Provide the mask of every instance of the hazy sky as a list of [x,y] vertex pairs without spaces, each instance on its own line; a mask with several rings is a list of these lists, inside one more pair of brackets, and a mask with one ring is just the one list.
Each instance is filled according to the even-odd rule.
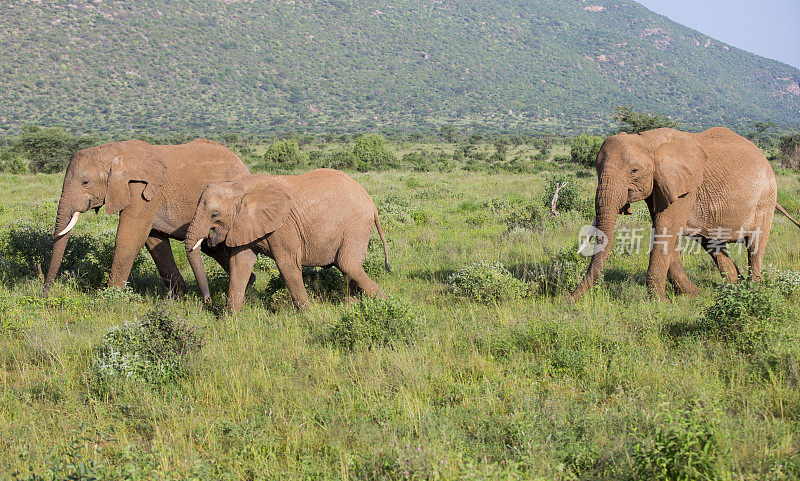
[[692,28],[726,43],[762,56],[778,60],[800,68],[800,0],[635,0],[640,4],[677,22]]

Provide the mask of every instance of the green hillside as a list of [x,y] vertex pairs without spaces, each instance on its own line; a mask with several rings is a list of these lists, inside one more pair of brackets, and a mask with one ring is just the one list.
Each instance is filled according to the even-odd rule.
[[312,1],[160,0],[133,1],[91,0],[20,0],[0,5],[0,129],[13,130],[25,124],[59,125],[82,131],[266,131],[330,129],[425,129],[445,122],[488,129],[559,129],[608,123],[615,105],[632,105],[640,109],[671,115],[687,126],[723,125],[741,126],[753,121],[773,121],[789,126],[800,122],[800,70],[730,47],[628,1],[592,0],[407,1],[402,2],[343,0]]

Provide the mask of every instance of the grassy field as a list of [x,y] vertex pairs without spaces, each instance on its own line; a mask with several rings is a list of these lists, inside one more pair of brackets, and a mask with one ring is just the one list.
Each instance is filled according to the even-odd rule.
[[[800,231],[777,214],[766,258],[774,271],[766,288],[722,289],[719,274],[706,253],[685,253],[687,274],[702,288],[698,298],[675,297],[666,303],[648,299],[644,283],[648,252],[613,254],[602,283],[574,305],[563,299],[588,262],[575,254],[578,227],[589,222],[586,203],[593,195],[595,174],[572,177],[579,199],[555,218],[542,211],[542,194],[561,167],[530,174],[466,172],[373,172],[352,174],[376,199],[387,234],[393,273],[378,270],[379,244],[371,245],[367,266],[392,301],[366,305],[343,302],[342,281],[336,272],[307,272],[316,303],[302,314],[292,310],[271,259],[261,259],[242,312],[221,317],[227,279],[207,257],[214,303],[206,309],[196,291],[184,299],[167,299],[150,258],[142,253],[126,290],[102,290],[117,218],[102,213],[83,215],[67,250],[72,253],[49,298],[42,300],[35,265],[47,255],[62,176],[0,176],[0,470],[2,478],[37,479],[532,479],[795,479],[800,478],[800,308],[795,270],[800,270]],[[121,356],[126,345],[165,350],[149,361]],[[798,174],[780,174],[782,199],[797,198]],[[649,226],[644,204],[640,203],[622,224]],[[472,284],[453,287],[453,273],[474,264]],[[176,258],[191,287],[196,290],[181,244],[173,243]],[[479,261],[503,264],[508,271],[494,270]],[[736,263],[743,269],[746,258],[734,248]],[[367,331],[358,331],[348,319],[366,323]]]

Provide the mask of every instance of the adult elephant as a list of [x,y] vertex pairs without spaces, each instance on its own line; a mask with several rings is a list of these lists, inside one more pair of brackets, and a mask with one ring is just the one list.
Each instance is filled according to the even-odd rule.
[[236,181],[211,184],[203,193],[185,240],[187,253],[193,252],[205,240],[211,246],[227,245],[231,250],[231,266],[227,308],[232,311],[241,308],[246,286],[258,253],[263,253],[273,258],[297,308],[302,308],[310,301],[302,279],[302,266],[336,266],[350,278],[350,290],[373,296],[383,296],[378,285],[368,277],[363,268],[373,223],[383,243],[385,268],[389,270],[387,247],[375,205],[363,187],[345,173],[330,169],[318,169],[301,175],[252,175]]
[[724,277],[732,283],[738,278],[738,270],[725,249],[727,242],[747,242],[749,268],[752,278],[759,278],[775,209],[779,210],[800,227],[777,202],[777,190],[774,172],[761,150],[751,142],[725,128],[715,128],[699,133],[687,133],[668,128],[661,128],[633,135],[619,133],[605,140],[596,159],[598,182],[595,201],[596,213],[595,226],[603,233],[597,235],[602,241],[592,257],[586,274],[571,295],[576,300],[591,287],[602,272],[610,252],[618,214],[629,214],[630,203],[645,200],[653,223],[653,240],[646,282],[651,293],[662,299],[664,295],[667,276],[679,292],[693,294],[698,290],[684,272],[677,243],[681,234],[691,234],[713,258]]
[[[108,287],[122,287],[127,280],[135,257],[144,244],[153,258],[160,275],[172,295],[186,293],[186,285],[176,265],[169,242],[170,238],[184,240],[201,194],[209,183],[239,178],[249,174],[248,169],[234,153],[220,144],[209,140],[197,140],[181,145],[152,145],[140,140],[128,140],[80,150],[73,155],[67,167],[56,219],[52,255],[43,286],[43,295],[47,295],[60,266],[70,233],[81,213],[104,206],[108,214],[120,214],[113,258],[108,281]],[[202,274],[197,277],[198,286],[205,299],[210,300],[208,285],[199,252],[193,252],[188,259],[194,271]],[[227,249],[211,249],[204,245],[203,251],[214,258],[228,271],[229,257]]]

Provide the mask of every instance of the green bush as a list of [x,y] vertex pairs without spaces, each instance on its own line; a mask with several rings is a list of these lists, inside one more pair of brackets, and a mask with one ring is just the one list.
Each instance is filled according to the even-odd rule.
[[[21,221],[11,225],[4,231],[0,232],[0,282],[13,282],[36,276],[39,268],[44,271],[48,268],[53,242],[52,230],[44,228],[38,224]],[[85,233],[73,231],[65,251],[60,270],[61,274],[67,273],[76,279],[79,285],[86,288],[98,288],[105,284],[114,254],[116,231],[112,228],[103,228],[97,232]],[[131,272],[136,273],[142,265],[144,258],[141,252],[135,258]]]
[[326,166],[330,168],[341,170],[350,170],[355,169],[358,163],[358,160],[354,153],[348,150],[341,149],[334,152],[326,159]]
[[556,211],[561,213],[581,208],[582,198],[582,190],[574,177],[562,175],[559,175],[548,179],[542,198],[542,203],[545,210],[549,211],[551,207],[551,203],[557,187],[565,183],[567,184],[560,190],[556,206]]
[[306,164],[309,159],[307,154],[301,151],[296,139],[287,139],[273,142],[268,148],[263,157],[263,162],[262,166],[266,168],[275,167],[286,170],[290,170]]
[[9,150],[6,149],[0,152],[0,173],[20,174],[27,172],[27,166],[23,159]]
[[724,284],[719,287],[711,305],[706,308],[702,315],[702,320],[710,331],[719,339],[733,344],[740,350],[746,353],[753,353],[758,348],[763,346],[776,329],[778,310],[766,286],[760,283],[741,279],[733,284]]
[[362,171],[380,169],[384,169],[399,166],[396,157],[388,148],[383,137],[377,134],[368,134],[360,137],[355,141],[353,152],[357,160],[357,170]]
[[[577,248],[563,250],[548,261],[539,265],[535,269],[535,278],[538,284],[538,289],[541,294],[554,296],[571,292],[577,285],[583,277],[588,267],[589,262],[589,258],[582,256],[577,252]],[[592,287],[594,289],[602,285],[603,280],[602,275]]]
[[51,173],[63,171],[71,157],[76,151],[94,145],[94,139],[84,136],[74,136],[59,128],[53,128],[43,129],[37,126],[26,126],[21,135],[14,144],[13,149],[19,152],[29,160],[29,170],[34,173]]
[[597,156],[604,140],[602,137],[582,134],[570,141],[570,157],[573,162],[589,167],[594,167]]
[[495,262],[479,261],[463,268],[449,276],[447,281],[452,292],[460,296],[467,297],[479,302],[498,302],[504,300],[519,299],[529,296],[529,287],[526,283],[515,278],[502,264]]
[[717,461],[720,454],[720,448],[716,437],[714,423],[694,413],[683,411],[674,412],[666,411],[658,414],[654,425],[650,430],[648,438],[636,445],[632,455],[637,479],[673,481],[684,481],[716,479]]
[[163,310],[155,309],[136,322],[126,323],[108,330],[101,341],[94,349],[92,368],[93,377],[97,383],[96,387],[104,388],[121,380],[132,379],[140,380],[153,385],[162,385],[183,377],[187,374],[187,364],[190,357],[201,349],[204,340],[197,329],[184,321],[175,321]]
[[653,115],[648,113],[635,111],[632,106],[617,106],[614,120],[620,125],[620,132],[637,133],[664,127],[675,128],[679,127],[675,121],[668,117],[657,114]]
[[367,298],[347,308],[338,321],[330,330],[330,339],[332,343],[342,349],[350,350],[360,348],[371,348],[375,346],[388,346],[399,342],[408,343],[412,341],[417,331],[417,323],[408,304],[400,299],[392,297],[386,298]]
[[394,194],[390,194],[377,204],[377,208],[380,220],[384,224],[388,226],[402,224],[410,224],[415,223],[414,215],[417,211],[412,208],[410,200]]
[[549,217],[549,207],[546,211],[539,202],[526,204],[515,203],[508,205],[505,221],[509,231],[516,229],[520,229],[537,230],[542,228],[546,219]]

